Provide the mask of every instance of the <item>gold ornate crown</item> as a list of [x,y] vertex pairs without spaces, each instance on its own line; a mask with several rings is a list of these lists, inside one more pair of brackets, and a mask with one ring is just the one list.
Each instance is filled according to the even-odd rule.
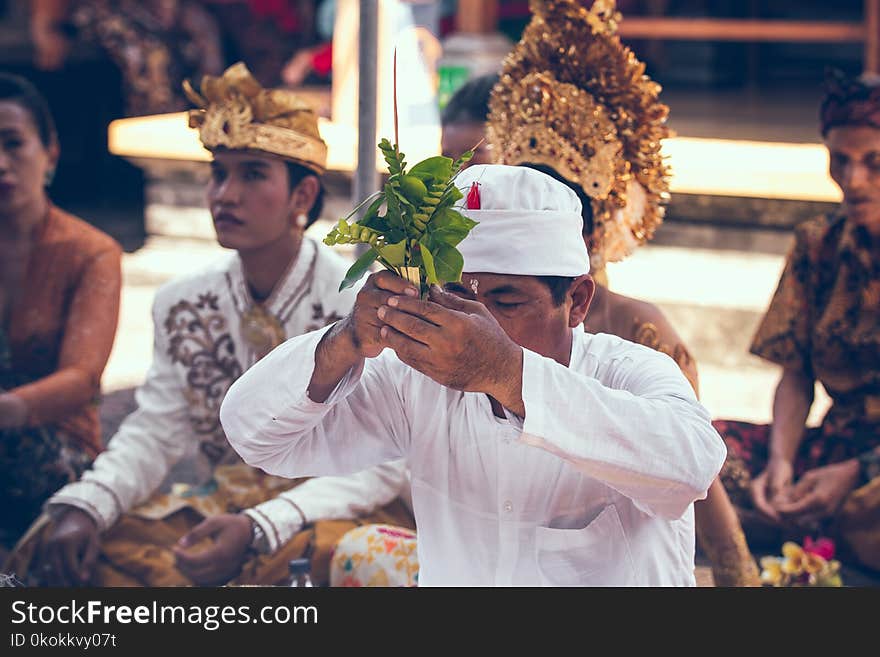
[[319,134],[316,114],[309,103],[291,91],[280,89],[263,89],[244,64],[240,62],[228,68],[220,77],[203,76],[200,93],[195,91],[189,81],[184,81],[183,86],[187,96],[199,109],[189,111],[189,126],[199,129],[200,139],[206,148],[253,149],[284,157],[321,174],[326,170],[327,146]]
[[665,124],[669,108],[659,101],[660,86],[645,75],[645,67],[627,47],[623,46],[616,32],[621,17],[613,0],[596,0],[588,11],[575,0],[530,0],[533,17],[513,51],[508,55],[491,99],[486,137],[501,163],[514,165],[528,163],[548,165],[572,183],[579,184],[592,200],[594,227],[590,242],[593,265],[597,270],[628,255],[634,247],[650,238],[663,218],[668,197],[670,171],[661,154],[661,141],[672,133]]

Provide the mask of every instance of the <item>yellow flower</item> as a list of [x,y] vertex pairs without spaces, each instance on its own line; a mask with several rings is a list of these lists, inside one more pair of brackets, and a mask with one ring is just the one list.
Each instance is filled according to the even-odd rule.
[[821,556],[811,553],[805,553],[803,565],[806,572],[812,574],[816,574],[826,570],[828,564]]
[[781,586],[785,578],[782,568],[782,560],[776,557],[763,557],[761,560],[762,571],[760,576],[762,583],[774,586]]
[[805,569],[807,556],[803,549],[797,544],[791,541],[784,543],[782,549],[782,553],[784,557],[782,564],[782,569],[784,573],[792,575],[800,575]]

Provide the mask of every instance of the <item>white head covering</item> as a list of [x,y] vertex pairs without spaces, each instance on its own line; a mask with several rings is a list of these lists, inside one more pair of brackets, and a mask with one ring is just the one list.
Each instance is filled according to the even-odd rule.
[[[582,205],[576,193],[563,183],[544,173],[525,166],[473,165],[460,173],[455,184],[466,196],[456,209],[464,215],[479,223],[457,247],[464,257],[464,271],[519,275],[576,277],[590,272],[589,256],[582,234]],[[474,182],[479,187],[480,209],[467,209],[467,198]]]

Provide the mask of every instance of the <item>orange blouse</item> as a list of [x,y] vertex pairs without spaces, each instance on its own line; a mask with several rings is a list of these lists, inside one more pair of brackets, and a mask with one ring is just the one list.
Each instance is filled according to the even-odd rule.
[[93,457],[101,450],[100,430],[96,400],[100,391],[100,380],[111,351],[118,321],[121,286],[121,248],[111,237],[81,220],[53,206],[29,260],[23,290],[13,308],[7,332],[13,370],[26,383],[9,391],[25,400],[29,410],[28,425],[52,425],[71,438],[73,442]]

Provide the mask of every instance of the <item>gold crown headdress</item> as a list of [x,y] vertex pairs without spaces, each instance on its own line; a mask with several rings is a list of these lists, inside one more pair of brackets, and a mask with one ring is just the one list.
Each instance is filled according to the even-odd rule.
[[501,163],[514,165],[528,163],[547,165],[571,182],[580,185],[592,201],[594,225],[591,248],[594,269],[624,258],[634,247],[648,240],[662,221],[668,196],[670,171],[661,154],[661,140],[672,134],[665,123],[669,108],[659,101],[660,86],[645,75],[645,65],[621,42],[616,30],[621,17],[613,0],[596,0],[588,11],[575,0],[530,0],[533,17],[518,44],[505,60],[501,76],[492,93],[486,137]]
[[200,93],[195,91],[189,81],[184,81],[183,86],[187,96],[199,109],[189,111],[189,126],[199,129],[200,139],[206,148],[253,149],[284,157],[306,167],[320,175],[326,170],[327,147],[318,130],[317,116],[309,103],[291,91],[280,89],[263,89],[243,63],[239,62],[226,70],[220,77],[203,76]]

